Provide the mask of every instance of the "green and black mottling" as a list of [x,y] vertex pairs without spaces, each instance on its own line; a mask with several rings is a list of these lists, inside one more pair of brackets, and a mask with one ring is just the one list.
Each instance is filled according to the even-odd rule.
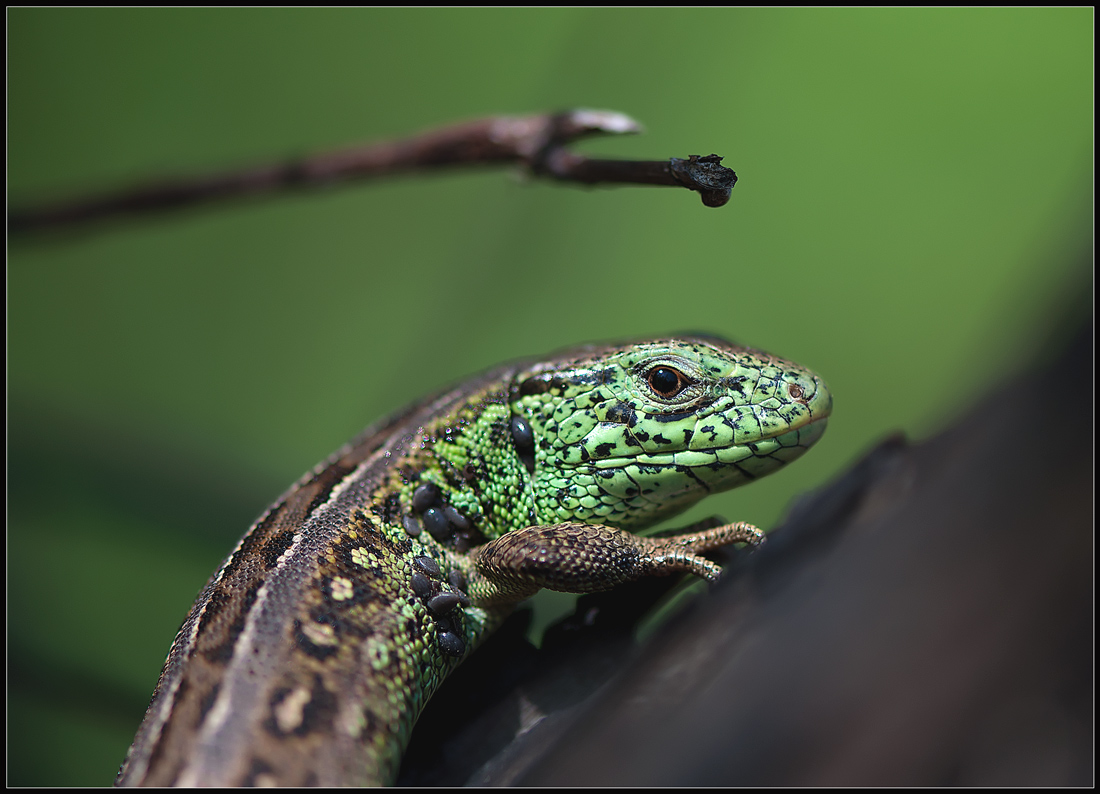
[[706,336],[574,349],[550,358],[499,367],[374,425],[299,482],[261,517],[206,586],[175,640],[146,716],[116,781],[120,785],[325,785],[387,783],[393,779],[417,715],[442,681],[507,615],[515,603],[544,587],[569,592],[593,592],[648,575],[688,571],[713,581],[721,570],[700,553],[733,542],[758,543],[763,534],[744,523],[649,539],[631,534],[685,509],[707,495],[743,484],[777,469],[803,454],[823,434],[832,400],[822,380],[802,366]]

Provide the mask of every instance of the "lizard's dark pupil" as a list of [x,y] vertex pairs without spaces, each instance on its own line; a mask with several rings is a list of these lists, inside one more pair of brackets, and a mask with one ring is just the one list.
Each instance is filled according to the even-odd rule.
[[663,397],[671,397],[680,391],[682,376],[678,371],[667,367],[658,367],[650,372],[648,378],[648,382],[651,388],[659,395]]

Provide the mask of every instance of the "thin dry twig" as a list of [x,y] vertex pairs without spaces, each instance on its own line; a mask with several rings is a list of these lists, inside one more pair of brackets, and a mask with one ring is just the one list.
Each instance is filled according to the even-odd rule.
[[588,135],[640,133],[641,126],[628,116],[611,111],[573,110],[559,113],[517,117],[494,117],[453,125],[395,141],[374,143],[299,158],[284,163],[213,173],[205,176],[155,181],[127,189],[8,212],[9,233],[65,226],[118,216],[160,212],[237,196],[252,196],[324,186],[341,182],[444,167],[513,164],[524,166],[533,176],[589,185],[630,183],[684,187],[699,192],[705,206],[718,207],[726,203],[737,178],[733,171],[720,165],[722,158],[715,154],[657,161],[635,161],[589,158],[567,150],[567,145]]

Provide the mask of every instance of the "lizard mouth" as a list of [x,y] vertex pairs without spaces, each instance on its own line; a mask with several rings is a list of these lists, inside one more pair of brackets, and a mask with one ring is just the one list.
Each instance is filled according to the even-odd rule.
[[800,445],[807,447],[818,440],[825,431],[829,416],[828,412],[811,418],[802,424],[798,424],[784,431],[768,436],[763,437],[760,441],[781,440],[791,437],[799,437]]
[[641,453],[630,457],[622,456],[591,460],[590,464],[598,469],[613,469],[639,465],[661,467],[686,467],[691,468],[727,464],[736,464],[751,458],[775,457],[793,459],[808,450],[825,432],[829,413],[821,414],[746,443],[695,449],[686,449],[649,453]]

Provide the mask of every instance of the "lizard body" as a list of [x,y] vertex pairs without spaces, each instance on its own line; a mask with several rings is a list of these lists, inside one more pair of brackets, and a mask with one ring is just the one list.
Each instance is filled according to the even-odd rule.
[[821,378],[796,364],[714,338],[701,336],[579,348],[550,357],[498,367],[373,425],[298,482],[257,521],[207,584],[175,639],[143,723],[115,781],[119,785],[331,785],[391,783],[418,713],[447,675],[504,619],[515,604],[543,587],[568,592],[596,592],[645,575],[689,571],[713,581],[721,570],[700,553],[732,542],[759,542],[763,533],[747,524],[733,524],[657,539],[630,534],[684,510],[709,493],[726,490],[768,473],[803,454],[823,433],[832,400]]

